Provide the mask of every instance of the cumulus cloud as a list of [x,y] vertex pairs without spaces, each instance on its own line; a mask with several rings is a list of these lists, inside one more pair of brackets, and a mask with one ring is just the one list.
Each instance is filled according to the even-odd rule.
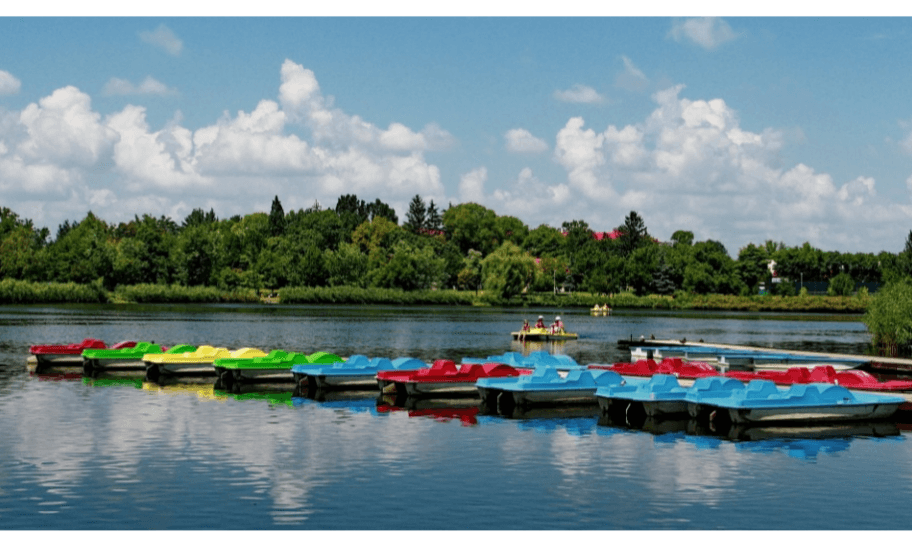
[[171,55],[176,56],[181,53],[183,46],[183,42],[175,35],[175,33],[162,23],[159,27],[151,31],[143,31],[139,32],[139,36],[142,41],[159,48]]
[[726,42],[733,40],[737,35],[725,21],[719,18],[710,17],[693,18],[675,21],[669,33],[674,40],[680,42],[689,41],[707,50],[711,50]]
[[[251,111],[224,112],[220,118],[195,130],[182,126],[180,114],[160,128],[149,127],[144,106],[129,105],[103,118],[93,110],[88,95],[72,86],[61,88],[17,113],[0,111],[0,199],[5,203],[24,203],[25,194],[38,194],[60,204],[44,208],[48,215],[76,209],[76,215],[33,219],[57,224],[66,219],[76,219],[88,209],[111,221],[130,219],[134,213],[185,214],[200,204],[215,208],[220,215],[248,214],[252,203],[263,201],[262,195],[293,194],[283,200],[286,208],[311,206],[315,200],[332,204],[342,193],[356,193],[364,199],[379,198],[404,210],[414,193],[443,202],[446,198],[439,169],[424,158],[425,151],[451,146],[456,139],[433,122],[418,131],[396,121],[383,129],[333,106],[332,98],[324,96],[313,72],[288,60],[282,66],[278,100],[262,99]],[[122,93],[160,90],[162,86],[150,78],[139,86],[114,79],[107,90]]]
[[520,153],[540,153],[548,150],[548,146],[545,141],[532,135],[529,131],[525,129],[518,128],[507,131],[505,135],[506,145],[508,151]]
[[484,186],[487,179],[487,168],[481,167],[463,175],[460,180],[459,189],[460,198],[462,202],[470,202],[481,203],[485,200],[484,190]]
[[605,100],[600,94],[591,87],[580,84],[575,84],[570,89],[564,90],[558,90],[554,92],[554,97],[561,102],[582,103],[592,104],[601,103]]
[[[890,237],[903,241],[902,227],[912,219],[911,206],[879,201],[875,179],[864,176],[840,182],[804,163],[783,168],[780,153],[786,140],[782,131],[770,128],[754,131],[742,127],[738,114],[723,99],[691,100],[681,96],[684,86],[675,86],[654,94],[655,109],[640,122],[622,126],[610,125],[601,131],[588,127],[582,117],[570,118],[557,133],[553,158],[566,174],[566,180],[543,184],[528,168],[522,170],[515,181],[485,194],[486,171],[474,171],[464,176],[459,190],[466,200],[485,203],[500,213],[516,215],[531,225],[544,221],[556,225],[570,218],[585,218],[594,229],[612,229],[632,210],[639,212],[654,235],[665,239],[678,229],[692,230],[698,239],[721,240],[733,255],[748,242],[760,243],[769,239],[797,245],[807,241],[821,248],[871,252],[870,241],[883,241],[885,230],[894,232]],[[906,183],[912,193],[912,175]],[[852,227],[848,229],[833,229],[839,225]]]
[[134,84],[128,80],[112,77],[105,85],[102,92],[106,95],[166,95],[177,94],[176,90],[169,87],[148,75],[140,84]]
[[10,95],[18,93],[21,87],[21,82],[14,76],[8,72],[0,70],[0,95]]
[[550,223],[555,226],[567,220],[565,207],[571,204],[572,192],[567,184],[561,183],[548,185],[535,176],[531,168],[526,167],[521,170],[516,179],[509,187],[496,189],[492,195],[493,205],[498,214],[530,219],[530,227],[536,227],[542,223]]
[[22,157],[39,162],[55,163],[64,167],[74,165],[89,166],[109,155],[112,147],[118,138],[117,133],[100,122],[101,115],[92,110],[90,97],[73,86],[69,86],[55,91],[49,96],[41,99],[38,104],[31,103],[20,113],[19,120],[28,137],[18,145],[17,150]]

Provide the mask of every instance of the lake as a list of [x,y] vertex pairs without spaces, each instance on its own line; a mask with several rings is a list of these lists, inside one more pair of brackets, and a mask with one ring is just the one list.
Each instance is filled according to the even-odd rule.
[[[583,310],[357,306],[101,305],[97,306],[2,306],[0,317],[0,529],[87,530],[303,529],[308,530],[464,530],[895,529],[912,528],[906,510],[912,495],[912,446],[907,425],[863,423],[840,429],[739,432],[734,438],[709,434],[686,422],[649,423],[640,430],[604,420],[595,406],[531,411],[514,419],[482,414],[473,399],[420,402],[404,408],[389,406],[375,392],[331,393],[321,400],[291,397],[290,386],[234,395],[212,390],[212,380],[157,386],[136,377],[89,378],[29,375],[25,365],[30,344],[74,343],[91,336],[111,343],[127,339],[295,351],[451,360],[541,349],[567,354],[583,364],[630,360],[616,340],[643,335],[808,350],[863,354],[870,340],[859,317],[733,313],[618,312],[609,317],[591,317]],[[581,339],[558,345],[519,345],[508,334],[541,314],[549,323],[557,313]]]

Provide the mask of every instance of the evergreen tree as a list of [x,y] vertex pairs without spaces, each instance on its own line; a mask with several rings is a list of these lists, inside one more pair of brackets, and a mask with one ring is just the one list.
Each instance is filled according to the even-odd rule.
[[635,211],[631,211],[629,215],[625,218],[625,224],[618,229],[621,233],[621,251],[624,257],[628,257],[641,246],[648,241],[649,236],[644,221]]
[[433,200],[431,200],[428,206],[427,210],[426,227],[430,230],[435,231],[439,231],[443,229],[442,217]]
[[414,233],[418,233],[427,227],[427,209],[420,195],[416,194],[410,203],[406,216],[406,221],[403,227]]
[[276,195],[272,203],[271,210],[269,216],[269,227],[271,236],[276,237],[284,235],[286,224],[285,214],[283,208],[277,195]]
[[381,217],[385,218],[394,224],[398,224],[398,218],[394,210],[387,204],[382,202],[377,198],[374,203],[367,204],[367,208],[371,220],[377,217]]

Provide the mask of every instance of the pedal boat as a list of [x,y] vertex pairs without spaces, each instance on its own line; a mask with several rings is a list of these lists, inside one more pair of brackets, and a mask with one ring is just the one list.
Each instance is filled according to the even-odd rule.
[[502,355],[495,355],[484,358],[462,358],[462,364],[474,364],[497,363],[505,364],[516,368],[531,369],[535,369],[543,366],[556,368],[560,370],[568,371],[574,369],[581,369],[586,368],[576,362],[572,357],[565,355],[553,355],[547,351],[535,351],[524,357],[520,352],[507,352]]
[[610,415],[629,415],[631,411],[642,411],[646,417],[668,419],[676,417],[686,417],[688,413],[687,396],[689,389],[682,386],[674,375],[664,374],[655,374],[647,379],[641,378],[637,380],[621,382],[598,389],[595,394],[602,413]]
[[208,345],[204,345],[192,350],[181,352],[173,352],[145,355],[142,360],[145,366],[147,381],[158,382],[162,377],[179,375],[190,376],[211,376],[216,372],[212,365],[216,359],[250,359],[256,357],[266,356],[266,352],[253,348],[243,348],[231,351],[226,348],[218,348]]
[[886,419],[894,414],[905,401],[903,397],[847,390],[844,386],[823,383],[797,384],[786,389],[778,388],[772,381],[754,380],[741,388],[727,389],[717,393],[712,389],[694,389],[688,396],[688,411],[692,417],[714,416],[717,422],[728,421],[734,424],[752,424],[774,422],[824,423],[841,421]]
[[305,392],[313,392],[317,390],[366,390],[376,388],[377,384],[377,374],[381,372],[394,371],[408,371],[429,368],[428,364],[420,360],[409,357],[400,357],[393,360],[381,357],[369,358],[363,355],[353,355],[344,361],[336,363],[330,366],[313,367],[303,366],[295,370],[296,391]]
[[475,385],[478,380],[487,377],[508,377],[531,373],[531,370],[521,370],[508,365],[495,363],[485,364],[465,364],[458,366],[451,360],[436,360],[430,368],[404,371],[382,371],[377,373],[377,382],[382,394],[394,394],[398,397],[431,397],[456,396],[478,396],[478,391]]
[[[82,352],[87,349],[109,349],[104,341],[92,338],[85,338],[81,343],[64,345],[31,345],[30,350],[29,368],[36,373],[43,373],[54,367],[77,367],[81,369],[83,365]],[[110,348],[115,349],[129,348],[136,345],[136,341],[121,341]]]
[[578,334],[566,332],[552,332],[550,328],[534,328],[524,332],[520,331],[511,333],[514,340],[535,341],[561,341],[578,339]]
[[[217,359],[212,364],[217,376],[214,389],[230,391],[239,389],[243,384],[264,383],[290,383],[294,381],[293,367],[300,364],[311,364],[310,358],[316,356],[317,360],[328,353],[316,353],[310,357],[303,353],[274,350],[265,356],[250,358],[229,358]],[[341,357],[330,355],[334,362],[341,361]]]
[[678,358],[666,358],[659,362],[651,359],[639,360],[634,363],[616,363],[611,365],[595,364],[590,364],[589,369],[604,369],[613,371],[625,377],[652,377],[658,374],[670,375],[677,378],[681,386],[690,387],[696,379],[703,377],[711,377],[720,375],[716,368],[707,362],[688,362]]
[[167,353],[192,351],[196,347],[189,345],[177,345],[169,349],[154,343],[146,342],[138,342],[132,347],[120,349],[85,349],[82,354],[83,364],[83,375],[91,377],[99,373],[110,372],[145,372],[146,366],[142,359],[147,355]]
[[598,388],[623,383],[621,376],[614,371],[578,369],[562,374],[555,368],[542,366],[534,370],[531,374],[511,377],[483,378],[477,380],[475,386],[485,406],[490,409],[496,408],[498,413],[511,416],[516,408],[521,410],[534,405],[549,404],[596,404],[596,392]]

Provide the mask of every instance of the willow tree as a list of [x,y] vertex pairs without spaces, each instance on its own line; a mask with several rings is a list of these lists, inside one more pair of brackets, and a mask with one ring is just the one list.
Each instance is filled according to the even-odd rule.
[[534,281],[536,265],[534,259],[514,244],[508,241],[502,244],[499,248],[487,256],[482,262],[482,274],[485,290],[494,296],[506,299],[519,294]]

